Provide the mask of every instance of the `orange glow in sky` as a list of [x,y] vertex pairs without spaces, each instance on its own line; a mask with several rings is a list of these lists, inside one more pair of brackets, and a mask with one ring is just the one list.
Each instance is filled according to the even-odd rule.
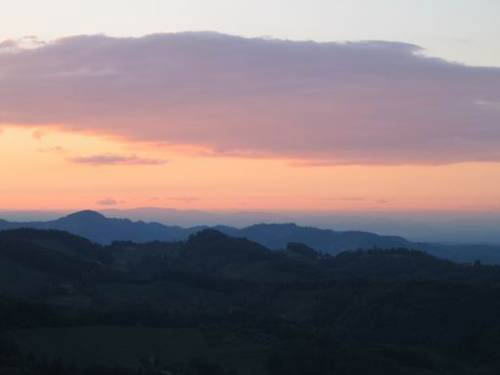
[[[184,209],[346,211],[449,210],[488,210],[500,208],[500,163],[463,163],[433,166],[395,166],[325,165],[310,163],[299,160],[208,156],[199,149],[186,147],[182,148],[119,140],[96,135],[65,132],[52,128],[15,127],[3,126],[0,135],[0,208],[5,209],[38,209],[125,208],[151,206]],[[98,165],[90,159],[98,155],[112,158]],[[113,159],[121,156],[120,162]]]

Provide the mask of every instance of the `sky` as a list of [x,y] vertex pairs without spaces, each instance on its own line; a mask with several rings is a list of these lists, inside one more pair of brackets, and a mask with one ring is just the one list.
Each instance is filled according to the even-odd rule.
[[500,28],[500,2],[487,0],[385,1],[181,1],[0,1],[0,208],[8,210],[156,207],[184,209],[302,211],[500,211]]

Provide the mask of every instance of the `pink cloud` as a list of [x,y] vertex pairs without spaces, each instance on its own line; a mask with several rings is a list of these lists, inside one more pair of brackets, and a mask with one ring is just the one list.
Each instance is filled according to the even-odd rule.
[[170,197],[166,197],[166,200],[170,201],[186,203],[186,204],[190,204],[202,200],[198,197],[192,196],[172,196]]
[[51,147],[39,148],[38,151],[44,153],[48,153],[63,154],[67,152],[68,151],[64,148],[60,146],[55,146]]
[[70,158],[69,160],[74,163],[80,164],[99,165],[160,165],[168,163],[167,160],[144,158],[134,155],[128,156],[124,155],[108,154],[99,154],[97,155],[83,156]]
[[500,68],[470,67],[420,55],[420,47],[408,44],[387,42],[321,43],[242,38],[212,33],[154,34],[140,38],[114,38],[103,36],[79,36],[62,39],[35,48],[21,49],[13,53],[0,53],[0,123],[31,124],[58,124],[70,130],[88,130],[122,136],[132,140],[208,147],[214,154],[254,156],[287,157],[321,163],[434,164],[468,161],[500,161]]
[[116,200],[112,198],[107,198],[100,200],[96,202],[98,205],[107,206],[115,206],[119,204],[120,203]]
[[36,130],[32,133],[32,137],[37,140],[41,140],[46,134],[46,133],[40,130]]

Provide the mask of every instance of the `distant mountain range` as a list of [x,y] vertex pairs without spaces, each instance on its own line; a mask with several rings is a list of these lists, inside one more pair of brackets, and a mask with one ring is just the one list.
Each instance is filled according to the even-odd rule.
[[86,210],[78,212],[50,221],[18,222],[11,222],[0,219],[0,230],[23,228],[44,229],[53,229],[67,232],[84,237],[94,242],[101,244],[106,244],[116,241],[130,241],[139,242],[162,241],[175,241],[184,239],[199,229],[193,228],[188,229],[175,226],[168,226],[157,223],[146,223],[142,221],[134,222],[128,219],[108,218],[98,212]]
[[[104,207],[98,211],[107,217],[128,218],[134,221],[156,222],[171,226],[179,226],[187,228],[203,225],[208,226],[224,225],[240,228],[249,226],[259,223],[295,223],[302,226],[332,229],[339,231],[361,231],[372,232],[384,235],[391,235],[396,234],[414,242],[421,242],[459,244],[479,243],[493,245],[500,245],[500,214],[498,210],[471,212],[458,212],[444,211],[422,212],[417,211],[409,212],[378,211],[374,212],[338,212],[326,211],[322,212],[292,211],[273,212],[269,211],[262,212],[256,211],[206,211],[190,209],[185,210],[162,207],[142,207],[127,209]],[[0,209],[0,217],[6,220],[20,222],[53,220],[72,213],[72,211],[56,210],[38,210],[12,211]]]
[[[318,251],[333,254],[348,250],[380,248],[380,249],[401,248],[422,250],[439,257],[461,262],[471,262],[479,260],[485,263],[500,264],[500,246],[478,245],[454,245],[423,243],[412,242],[398,236],[379,235],[374,233],[361,231],[338,231],[301,226],[291,223],[283,224],[259,224],[241,228],[226,226],[216,226],[212,228],[233,237],[247,238],[273,250],[284,249],[290,243],[302,243]],[[156,241],[179,241],[186,240],[193,234],[209,226],[201,226],[186,228],[155,223],[150,223],[120,218],[109,218],[97,212],[88,210],[74,213],[51,221],[15,222],[0,220],[0,230],[24,228],[61,230],[83,237],[100,244],[109,244],[115,241],[130,241],[141,243]]]
[[[96,211],[80,211],[51,221],[37,222],[11,222],[0,219],[0,230],[23,228],[46,229],[53,229],[67,232],[84,237],[92,241],[102,244],[108,244],[114,241],[150,242],[155,241],[174,241],[185,240],[192,234],[209,226],[202,226],[186,228],[155,223],[148,223],[141,221],[132,221],[128,219],[108,218]],[[291,242],[297,242],[306,244],[317,250],[332,253],[348,250],[377,247],[381,248],[412,247],[411,243],[403,238],[394,236],[381,236],[373,233],[357,231],[346,231],[340,232],[309,227],[304,227],[291,223],[286,224],[259,224],[239,229],[234,227],[226,226],[216,226],[212,228],[231,236],[247,238],[263,245],[271,249],[283,249]]]
[[[481,212],[391,212],[302,212],[286,211],[282,212],[236,211],[217,211],[183,210],[154,207],[143,207],[130,209],[103,208],[99,211],[109,217],[122,217],[134,220],[152,221],[170,225],[178,225],[184,227],[189,227],[201,225],[226,225],[240,228],[249,226],[259,223],[295,223],[302,226],[333,229],[340,231],[364,231],[387,235],[396,234],[412,241],[419,242],[433,242],[459,244],[478,243],[494,245],[500,245],[500,213],[494,210]],[[53,214],[51,218],[59,217],[68,213]],[[8,217],[15,217],[12,212]]]

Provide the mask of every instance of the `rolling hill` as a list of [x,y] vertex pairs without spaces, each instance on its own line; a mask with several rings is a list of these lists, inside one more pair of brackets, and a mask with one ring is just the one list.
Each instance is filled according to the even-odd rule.
[[170,374],[181,375],[204,374],[334,374],[351,375],[371,373],[388,375],[497,374],[500,364],[497,348],[500,341],[500,266],[460,264],[437,258],[420,251],[397,248],[340,252],[334,256],[318,252],[302,243],[289,243],[285,249],[272,251],[255,241],[232,237],[212,229],[201,230],[183,241],[138,243],[123,241],[103,246],[65,232],[52,230],[17,229],[0,232],[0,373],[101,375],[108,374]]

